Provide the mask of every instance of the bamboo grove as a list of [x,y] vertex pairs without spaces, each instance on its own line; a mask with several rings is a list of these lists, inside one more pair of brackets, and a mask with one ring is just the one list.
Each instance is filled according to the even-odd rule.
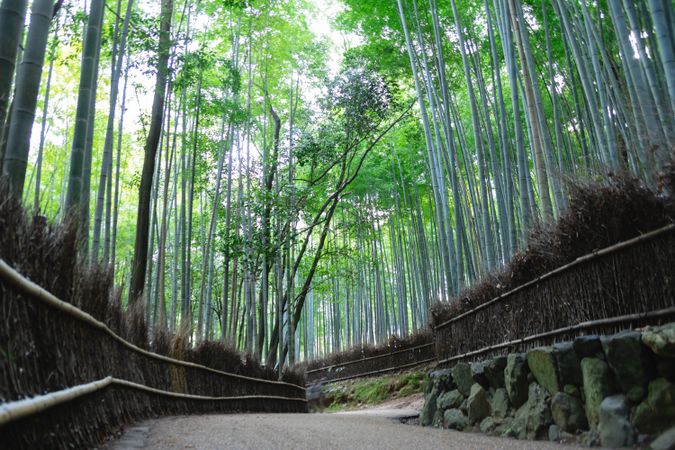
[[[4,178],[29,211],[56,221],[77,221],[82,264],[104,263],[111,266],[129,308],[142,307],[150,328],[188,333],[192,341],[217,340],[278,367],[365,343],[374,344],[425,327],[430,304],[449,300],[508,261],[537,222],[554,220],[567,205],[566,180],[627,171],[657,189],[663,169],[672,163],[675,138],[675,13],[670,0],[601,0],[596,2],[552,0],[253,0],[151,1],[141,0],[2,0],[0,9],[0,161]],[[327,21],[324,8],[338,12]]]

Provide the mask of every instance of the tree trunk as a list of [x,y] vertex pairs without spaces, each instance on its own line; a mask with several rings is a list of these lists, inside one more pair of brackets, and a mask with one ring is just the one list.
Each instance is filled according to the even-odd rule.
[[158,51],[157,74],[151,116],[151,122],[145,146],[145,154],[139,193],[138,211],[136,227],[136,235],[129,296],[130,303],[138,301],[143,294],[147,263],[148,237],[150,222],[150,204],[151,190],[155,166],[156,155],[162,129],[169,55],[170,51],[170,32],[173,9],[173,0],[162,0],[161,11],[160,37]]
[[93,123],[90,119],[91,98],[96,96],[95,74],[97,70],[101,29],[104,13],[105,0],[92,0],[91,4],[82,56],[80,80],[78,95],[75,126],[72,145],[68,189],[66,200],[66,212],[70,213],[75,208],[81,208],[81,204],[84,182],[85,159],[88,124]]
[[[119,41],[117,43],[117,33],[115,33],[115,42],[113,43],[111,77],[110,96],[106,132],[103,151],[103,158],[99,181],[94,217],[94,225],[92,249],[92,259],[97,260],[103,219],[103,212],[105,199],[111,197],[111,193],[108,188],[111,172],[114,135],[114,127],[120,76],[122,69],[122,64],[125,58],[126,43],[129,25],[134,2],[133,0],[129,0],[127,6],[126,12]],[[115,26],[116,31],[119,25],[119,18],[117,16]],[[121,10],[118,6],[118,12]]]
[[36,165],[36,179],[34,197],[34,209],[37,214],[40,210],[41,192],[41,181],[44,146],[48,129],[47,124],[48,120],[47,119],[49,108],[49,104],[51,89],[51,85],[53,73],[54,61],[58,39],[58,22],[54,31],[52,44],[49,59],[50,61],[45,92],[40,137],[40,142],[38,150],[38,155]]
[[8,130],[6,153],[4,156],[3,173],[9,177],[10,185],[15,195],[20,197],[23,192],[31,134],[37,104],[37,100],[48,39],[53,7],[52,0],[34,0],[31,9],[31,16],[23,59],[17,75],[16,92],[12,105],[12,110]]
[[[0,118],[0,143],[6,141],[3,135],[5,128],[5,123],[7,118],[9,102],[12,90],[12,83],[14,76],[16,65],[16,61],[19,49],[28,2],[27,0],[3,0],[0,6]],[[0,173],[4,162],[3,147],[0,144]]]

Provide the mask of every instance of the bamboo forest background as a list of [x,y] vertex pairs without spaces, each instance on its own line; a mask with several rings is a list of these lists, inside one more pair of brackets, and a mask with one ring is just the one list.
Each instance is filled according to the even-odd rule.
[[566,206],[566,179],[600,177],[609,172],[628,172],[657,188],[659,171],[672,161],[675,129],[675,31],[673,5],[669,0],[578,1],[574,0],[342,0],[330,31],[320,32],[310,26],[330,3],[301,0],[104,1],[3,0],[0,9],[0,113],[3,171],[27,208],[56,221],[79,217],[83,260],[111,264],[127,305],[142,301],[150,328],[187,329],[194,342],[210,338],[255,354],[271,365],[313,358],[363,343],[383,343],[393,334],[403,336],[426,325],[429,305],[452,298],[468,285],[502,266],[521,245],[534,223],[555,219]]

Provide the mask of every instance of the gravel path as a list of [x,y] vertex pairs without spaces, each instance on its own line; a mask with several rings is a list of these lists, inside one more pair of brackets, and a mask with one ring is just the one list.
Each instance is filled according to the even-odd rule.
[[417,411],[401,410],[372,410],[330,414],[248,414],[185,416],[170,417],[147,421],[130,429],[118,440],[110,443],[105,449],[112,450],[137,448],[152,449],[319,449],[440,449],[484,450],[495,449],[503,450],[518,449],[544,450],[548,449],[575,450],[581,447],[543,442],[532,442],[438,429],[403,424],[397,419]]

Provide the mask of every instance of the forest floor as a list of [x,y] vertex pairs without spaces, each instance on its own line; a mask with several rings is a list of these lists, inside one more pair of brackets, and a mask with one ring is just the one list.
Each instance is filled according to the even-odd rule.
[[196,416],[177,416],[146,421],[126,431],[123,437],[106,445],[105,450],[114,450],[140,448],[147,449],[319,449],[459,449],[549,450],[559,449],[576,450],[584,447],[565,445],[542,441],[519,441],[514,439],[426,427],[404,425],[401,420],[411,410],[405,409],[384,409],[378,407],[366,410],[335,413],[299,414],[227,414]]

